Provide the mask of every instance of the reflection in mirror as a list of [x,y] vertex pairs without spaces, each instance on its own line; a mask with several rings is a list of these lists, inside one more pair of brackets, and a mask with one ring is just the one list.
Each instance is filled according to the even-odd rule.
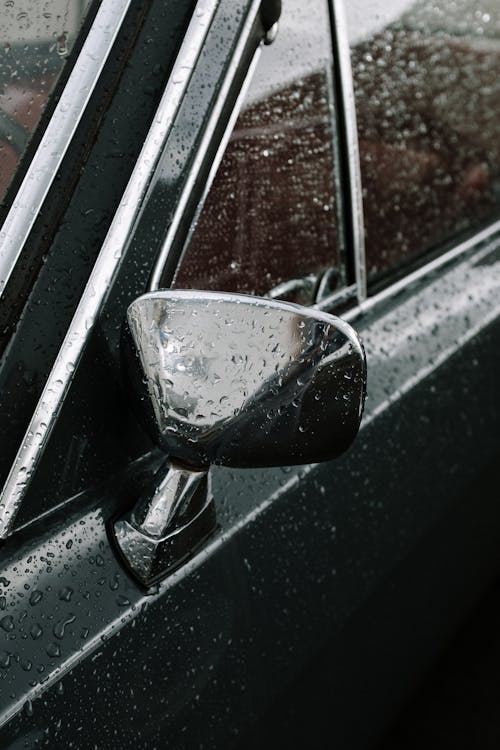
[[131,383],[138,415],[164,450],[187,466],[205,468],[212,463],[243,467],[300,464],[330,459],[347,449],[358,431],[365,391],[365,359],[358,337],[350,326],[336,317],[288,303],[230,294],[189,291],[165,291],[143,295],[129,307],[124,348],[125,368]]

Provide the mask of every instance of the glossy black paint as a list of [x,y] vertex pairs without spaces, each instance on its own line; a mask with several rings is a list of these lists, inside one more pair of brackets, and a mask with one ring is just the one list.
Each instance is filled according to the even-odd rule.
[[[496,430],[498,410],[486,414],[479,407],[496,389],[491,357],[499,326],[493,325],[410,394],[364,428],[352,451],[332,466],[325,464],[308,473],[256,472],[249,476],[244,495],[230,471],[221,469],[216,483],[226,492],[221,535],[203,554],[164,583],[156,595],[144,598],[126,578],[108,548],[105,518],[134,495],[129,483],[90,495],[95,514],[76,513],[73,520],[66,509],[46,530],[54,550],[73,537],[75,558],[60,559],[54,571],[58,584],[72,586],[73,612],[84,608],[93,631],[81,641],[75,624],[61,643],[62,659],[50,658],[45,651],[55,639],[50,627],[69,606],[52,593],[59,610],[43,610],[43,633],[33,650],[33,670],[50,662],[63,665],[75,642],[82,645],[78,662],[68,674],[61,673],[63,689],[56,682],[3,730],[4,747],[24,734],[40,738],[32,747],[103,746],[142,747],[235,747],[290,680],[300,675],[313,655],[309,687],[322,680],[330,700],[328,730],[332,739],[356,749],[377,731],[467,607],[498,566],[498,521],[491,477],[477,496],[478,474],[498,457]],[[269,724],[277,742],[285,728],[276,705],[261,733],[254,727],[250,747],[267,747]],[[452,407],[478,371],[472,362],[480,356],[485,363],[476,391],[457,413]],[[312,746],[320,747],[323,740],[313,722],[306,726],[296,717],[294,725]],[[9,690],[28,690],[30,675],[12,663]],[[481,437],[482,458],[471,452],[470,435],[456,428],[462,422]],[[297,686],[286,698],[293,701],[286,718],[301,712],[304,695]],[[419,462],[407,448],[407,434],[414,430],[416,409],[421,427],[413,443]],[[16,596],[15,634],[28,626],[17,623],[19,613],[32,608]],[[438,409],[431,390],[444,382],[449,385]],[[79,544],[70,523],[85,520]],[[437,471],[430,481],[428,467],[440,455]],[[41,569],[37,587],[52,581]],[[276,490],[272,502],[261,503],[273,486]],[[24,562],[34,549],[25,539]],[[99,686],[99,701],[86,687]],[[281,476],[289,482],[286,494],[280,486]],[[307,543],[314,528],[315,548]]]
[[[107,528],[117,513],[132,506],[163,457],[154,451],[136,463],[129,461],[149,448],[120,390],[118,340],[125,307],[144,289],[157,249],[147,232],[134,240],[110,295],[100,329],[91,341],[41,469],[27,499],[20,522],[33,521],[1,546],[0,563],[0,745],[5,748],[199,748],[325,746],[325,731],[330,744],[351,749],[365,747],[403,699],[478,594],[499,570],[500,528],[495,467],[500,451],[498,390],[500,318],[497,237],[483,260],[460,259],[433,277],[381,302],[354,323],[366,342],[370,385],[365,422],[351,451],[333,463],[297,469],[242,470],[217,468],[212,473],[221,527],[217,536],[193,559],[148,596],[126,575],[110,544]],[[74,300],[52,299],[51,269],[39,280],[40,305],[27,307],[11,352],[22,346],[31,311],[44,309],[44,327],[53,327],[53,340],[39,362],[50,360]],[[103,143],[92,148],[93,178],[86,171],[66,217],[76,218],[82,198],[89,210],[99,211]],[[78,224],[63,224],[53,251],[63,252],[63,239],[97,237],[101,230],[87,215]],[[164,201],[152,207],[144,227],[161,228],[175,195],[165,191]],[[4,365],[18,372],[24,360],[12,352]],[[399,326],[408,336],[389,336]],[[120,139],[129,129],[122,120]]]

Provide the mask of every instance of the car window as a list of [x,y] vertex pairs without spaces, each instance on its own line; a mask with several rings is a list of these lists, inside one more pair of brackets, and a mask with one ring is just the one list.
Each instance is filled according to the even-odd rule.
[[304,303],[312,302],[321,286],[322,295],[336,290],[343,282],[340,261],[335,180],[336,173],[334,140],[331,32],[327,3],[320,0],[307,4],[294,0],[284,4],[276,41],[263,48],[239,117],[174,282],[176,287],[222,290],[281,297]]
[[500,101],[500,5],[493,0],[390,0],[354,0],[346,4],[351,47],[354,88],[356,102],[366,236],[366,257],[369,279],[373,281],[439,251],[460,237],[492,221],[498,214],[500,202],[500,123],[498,116]]
[[6,0],[2,4],[1,16],[0,59],[0,201],[3,200],[28,144],[40,121],[43,112],[52,94],[72,48],[83,20],[91,4],[90,0]]

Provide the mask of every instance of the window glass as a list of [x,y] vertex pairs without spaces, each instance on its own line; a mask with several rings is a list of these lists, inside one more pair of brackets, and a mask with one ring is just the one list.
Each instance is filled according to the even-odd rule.
[[312,302],[322,279],[321,289],[328,293],[340,284],[335,191],[331,37],[327,3],[322,1],[304,4],[298,0],[288,0],[284,5],[277,38],[272,45],[264,47],[234,131],[190,241],[175,282],[177,287],[233,291],[260,295],[268,293],[305,303]]
[[91,0],[1,0],[0,47],[0,200],[3,199],[21,158],[37,125],[74,42],[82,21],[90,5]]
[[366,233],[367,266],[371,281],[436,249],[498,217],[500,193],[500,3],[496,0],[352,0],[345,5],[347,9],[357,114]]

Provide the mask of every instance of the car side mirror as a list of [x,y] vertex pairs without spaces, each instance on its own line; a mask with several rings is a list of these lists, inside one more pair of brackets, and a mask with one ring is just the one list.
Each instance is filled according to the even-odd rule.
[[366,380],[366,360],[358,336],[347,323],[331,315],[286,302],[229,293],[167,290],[145,294],[129,305],[123,338],[122,352],[125,376],[136,413],[159,446],[170,456],[152,494],[143,497],[129,514],[114,524],[115,538],[126,563],[143,583],[149,585],[182,561],[215,528],[215,510],[208,483],[208,470],[211,464],[239,467],[263,467],[309,463],[332,459],[348,449],[358,431],[364,403]]

